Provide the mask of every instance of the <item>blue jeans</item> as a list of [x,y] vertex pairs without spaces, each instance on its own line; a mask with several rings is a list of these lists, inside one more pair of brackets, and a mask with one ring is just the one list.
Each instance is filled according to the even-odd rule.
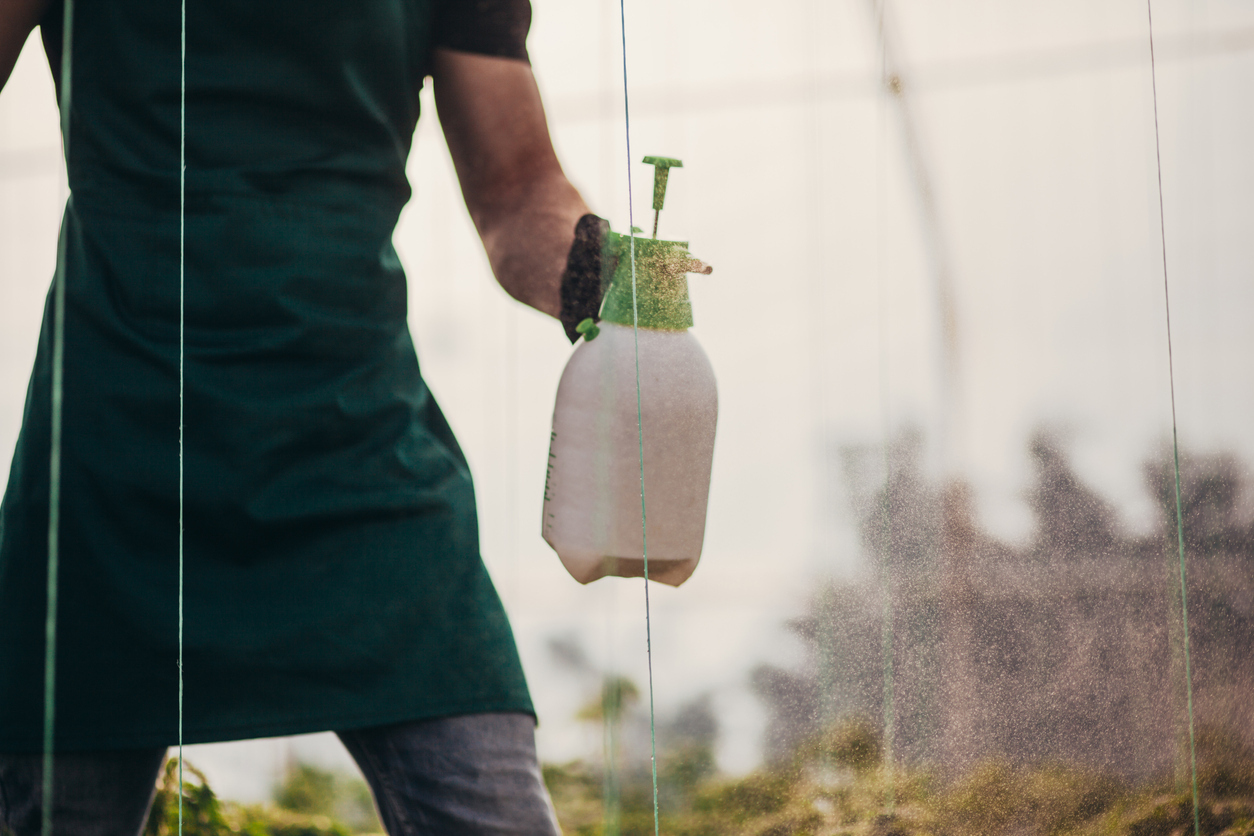
[[[554,836],[560,832],[539,770],[534,741],[534,722],[528,714],[490,713],[441,718],[337,733],[370,784],[382,822],[390,836],[470,836]],[[142,830],[166,753],[164,748],[59,754],[55,760],[53,828],[55,836],[135,836]],[[35,836],[40,833],[42,755],[0,755],[0,826],[7,826],[15,836]]]

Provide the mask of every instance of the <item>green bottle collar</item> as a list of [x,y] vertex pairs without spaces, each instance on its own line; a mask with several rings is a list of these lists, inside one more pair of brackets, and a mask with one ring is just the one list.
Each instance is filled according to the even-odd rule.
[[658,330],[683,331],[693,326],[692,308],[688,292],[687,273],[701,269],[702,265],[688,252],[688,242],[671,241],[634,237],[636,298],[635,313],[633,317],[632,290],[632,238],[610,233],[606,243],[607,255],[617,256],[618,262],[601,310],[601,319],[618,324]]

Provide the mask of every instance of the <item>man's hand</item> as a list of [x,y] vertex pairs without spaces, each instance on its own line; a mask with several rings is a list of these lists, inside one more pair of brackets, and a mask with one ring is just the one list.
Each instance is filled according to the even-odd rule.
[[42,17],[49,4],[49,0],[0,0],[0,90],[5,86],[20,53],[27,39]]
[[445,49],[436,49],[432,77],[439,116],[467,206],[484,245],[497,280],[513,298],[557,318],[561,310],[560,285],[578,220],[590,210],[564,175],[553,150],[540,97],[530,66],[515,59],[490,57]]

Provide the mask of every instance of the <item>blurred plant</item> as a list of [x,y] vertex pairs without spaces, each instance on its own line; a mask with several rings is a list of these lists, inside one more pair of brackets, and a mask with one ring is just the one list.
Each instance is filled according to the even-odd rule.
[[[919,767],[885,768],[874,725],[854,718],[800,743],[790,755],[747,776],[731,779],[711,771],[682,790],[690,804],[663,806],[661,828],[671,836],[1148,836],[1191,836],[1193,825],[1192,795],[1164,791],[1172,782],[1169,777],[1134,788],[1112,775],[1056,763],[1012,764],[1003,760],[985,760],[947,783],[935,772]],[[1199,729],[1200,821],[1203,836],[1254,836],[1254,753],[1234,736],[1218,729]],[[602,819],[600,772],[578,762],[544,770],[564,832],[573,836],[609,836]],[[623,816],[616,832],[624,836],[650,836],[653,832],[650,787],[638,782],[623,788]],[[687,776],[663,774],[661,784],[684,782]],[[896,798],[890,810],[885,799]]]
[[[866,716],[880,733],[892,722],[894,762],[935,765],[949,779],[968,774],[976,762],[1001,759],[1017,765],[1056,761],[1142,783],[1174,764],[1177,792],[1190,780],[1173,459],[1169,450],[1146,465],[1146,488],[1159,510],[1156,531],[1134,534],[1120,524],[1113,506],[1083,482],[1056,435],[1037,431],[1027,445],[1036,475],[1024,498],[1036,521],[1027,543],[1007,545],[982,529],[962,484],[927,477],[920,436],[906,431],[888,445],[842,448],[849,494],[861,528],[865,572],[822,586],[788,627],[801,640],[807,656],[797,667],[760,666],[751,683],[768,708],[766,760],[778,765],[834,721]],[[1242,467],[1230,455],[1196,456],[1183,452],[1180,464],[1187,564],[1191,664],[1197,723],[1225,724],[1254,745],[1254,653],[1254,532]]]
[[[871,723],[853,718],[799,745],[789,758],[738,779],[718,776],[708,749],[671,748],[661,773],[664,795],[672,800],[662,808],[662,829],[672,836],[1085,836],[1189,836],[1193,827],[1192,794],[1164,790],[1173,783],[1167,777],[1136,790],[1109,775],[1059,764],[1015,765],[999,760],[983,761],[948,785],[921,768],[886,769],[880,761],[881,744]],[[275,791],[275,800],[290,807],[235,804],[218,800],[199,769],[184,763],[183,832],[189,836],[347,836],[355,832],[323,811],[334,811],[354,781],[303,764]],[[1204,727],[1198,730],[1200,823],[1204,836],[1254,836],[1254,750],[1224,729]],[[575,836],[607,836],[602,809],[604,783],[599,769],[577,762],[562,766],[546,765],[543,771],[565,833]],[[613,827],[619,836],[649,836],[654,832],[650,782],[633,781],[622,787],[622,814]],[[178,827],[178,761],[171,758],[163,769],[145,836],[174,836]],[[666,723],[709,734],[699,701]],[[892,810],[884,806],[889,786],[897,803]],[[833,773],[833,764],[847,771]]]
[[277,808],[293,813],[316,817],[325,817],[341,823],[353,833],[381,833],[383,828],[378,819],[372,796],[365,781],[358,777],[328,771],[307,763],[297,763],[285,780],[274,789],[272,796]]
[[799,746],[796,756],[802,763],[822,763],[846,768],[858,773],[862,773],[881,765],[883,750],[880,732],[870,721],[861,716],[834,725]]
[[1028,833],[1052,836],[1068,832],[1110,809],[1125,794],[1122,785],[1108,777],[1056,764],[1051,764],[1030,768],[1017,768],[1003,761],[989,761],[978,765],[972,772],[936,798],[931,807],[936,832],[947,834],[983,834]]
[[[186,836],[348,836],[355,833],[382,832],[371,806],[367,806],[368,817],[361,814],[361,792],[365,790],[365,805],[372,805],[364,783],[299,765],[291,778],[275,791],[277,805],[243,805],[218,799],[199,770],[184,760],[182,833]],[[178,759],[168,760],[160,775],[152,808],[143,832],[144,836],[175,836],[179,835]]]
[[248,836],[350,836],[350,829],[326,816],[300,814],[267,806],[251,805],[236,807],[231,818],[231,835],[244,834]]
[[333,773],[318,768],[306,763],[297,763],[283,782],[275,788],[272,794],[273,801],[280,807],[295,812],[310,814],[328,814],[332,811],[334,804],[336,777]]
[[576,719],[584,721],[599,722],[605,721],[616,722],[639,701],[639,688],[628,678],[607,673],[603,678],[600,696],[586,704],[576,715]]
[[1204,726],[1197,730],[1197,746],[1199,753],[1199,787],[1202,792],[1220,799],[1254,797],[1254,749],[1232,733],[1216,727]]
[[716,768],[714,754],[710,746],[701,744],[688,744],[671,748],[664,754],[659,771],[659,780],[662,787],[676,792],[683,801],[689,799],[702,782],[715,774]]
[[[182,791],[182,835],[187,836],[222,836],[232,831],[223,814],[222,805],[208,785],[203,773],[184,760]],[[176,836],[180,834],[179,805],[179,759],[171,758],[166,763],[159,778],[154,800],[144,832],[145,836]]]

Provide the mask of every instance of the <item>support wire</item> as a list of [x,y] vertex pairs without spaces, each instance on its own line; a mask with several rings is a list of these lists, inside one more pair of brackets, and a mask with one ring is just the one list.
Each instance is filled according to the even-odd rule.
[[1172,347],[1169,286],[1168,277],[1161,153],[1153,33],[1152,0],[1147,0],[1147,15],[1151,74],[1160,229],[1170,396],[1171,406],[1176,530],[1178,551],[1185,672],[1194,829],[1195,836],[1200,836],[1200,818],[1192,685],[1187,595],[1186,562],[1183,527],[1179,445],[1174,382],[1174,363]]
[[646,649],[648,668],[651,756],[652,800],[655,836],[660,836],[660,819],[658,797],[657,748],[651,639],[646,506],[644,476],[644,450],[641,395],[636,262],[634,213],[631,177],[630,110],[628,88],[626,24],[625,19],[625,0],[619,0],[621,33],[627,174],[630,253],[635,369],[637,425],[640,468],[640,487],[642,522],[642,542],[646,627]]
[[893,558],[891,421],[888,296],[885,272],[885,157],[887,106],[886,97],[892,92],[888,69],[886,40],[884,31],[887,0],[875,3],[879,48],[881,87],[877,102],[876,185],[877,232],[876,265],[878,292],[879,381],[884,484],[880,511],[884,545],[880,558],[882,694],[884,804],[887,814],[894,815],[896,807],[894,776],[896,713],[894,658],[894,604],[891,563]]
[[179,425],[178,448],[179,477],[178,492],[178,752],[178,785],[178,835],[182,836],[184,819],[183,814],[184,762],[183,754],[184,642],[184,452],[185,417],[184,391],[185,387],[185,252],[186,92],[186,0],[182,0],[180,27],[180,152],[179,175],[179,356],[178,363],[179,385]]
[[[827,34],[823,18],[823,0],[809,0],[804,18],[800,20],[805,45],[804,56],[805,165],[802,170],[809,208],[807,222],[807,291],[810,320],[807,336],[811,381],[810,389],[814,442],[820,451],[817,481],[822,487],[817,492],[816,526],[819,533],[816,549],[824,563],[831,552],[830,533],[826,528],[835,504],[834,487],[837,482],[828,415],[828,365],[823,361],[830,336],[828,331],[825,288],[828,283],[826,240],[827,223],[824,191],[826,180],[823,151],[825,104],[819,92],[819,75]],[[819,702],[815,719],[822,746],[820,757],[825,772],[833,772],[831,734],[839,718],[840,702],[837,693],[838,660],[844,648],[838,647],[835,625],[836,611],[835,581],[829,577],[815,599],[818,616],[815,640],[818,651],[817,667]]]
[[[71,191],[59,240],[53,287],[53,350],[51,374],[50,442],[49,463],[49,509],[47,543],[47,573],[45,627],[45,661],[41,825],[42,836],[51,836],[54,795],[54,760],[56,660],[59,569],[59,538],[62,461],[65,333],[65,295],[68,223],[72,195]],[[70,167],[70,108],[72,100],[72,62],[73,0],[64,0],[59,99],[60,120],[68,191]]]

